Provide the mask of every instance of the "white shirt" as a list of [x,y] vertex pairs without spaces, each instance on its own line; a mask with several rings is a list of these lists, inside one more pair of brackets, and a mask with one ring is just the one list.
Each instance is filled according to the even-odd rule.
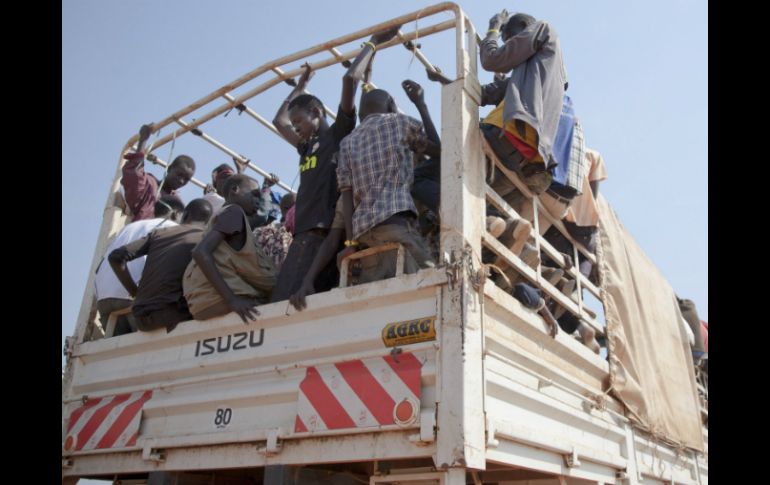
[[[161,227],[177,226],[175,222],[158,218],[135,221],[125,226],[108,246],[96,273],[94,281],[97,300],[108,298],[131,299],[126,289],[120,282],[109,264],[108,257],[113,250],[142,238],[149,234],[154,229]],[[127,267],[134,282],[138,284],[145,264],[146,256],[143,256],[127,263]]]
[[213,210],[212,214],[216,214],[223,206],[225,202],[224,198],[215,192],[210,192],[202,197],[209,202],[212,206]]

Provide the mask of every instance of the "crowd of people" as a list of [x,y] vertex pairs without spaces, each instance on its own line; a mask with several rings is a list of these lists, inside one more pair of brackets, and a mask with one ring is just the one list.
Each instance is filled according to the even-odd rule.
[[[144,170],[145,144],[154,126],[142,125],[136,149],[126,155],[121,182],[132,218],[109,246],[96,276],[97,307],[103,327],[113,311],[130,308],[130,313],[119,319],[115,334],[164,328],[169,332],[186,319],[206,320],[235,312],[245,322],[258,318],[260,304],[288,300],[298,311],[307,307],[306,296],[339,286],[339,260],[358,250],[395,242],[405,249],[404,273],[411,273],[437,265],[441,167],[441,141],[426,104],[422,85],[406,79],[401,86],[419,114],[419,120],[402,113],[387,90],[373,89],[369,83],[377,47],[397,35],[398,27],[371,36],[345,72],[335,122],[327,120],[323,101],[305,92],[315,72],[308,65],[272,121],[281,135],[298,151],[300,183],[296,194],[278,195],[272,188],[278,178],[271,175],[261,184],[245,174],[242,162],[216,166],[202,197],[183,205],[176,192],[194,177],[196,162],[186,154],[175,157],[161,181]],[[481,68],[494,73],[494,81],[481,87],[481,106],[495,106],[478,124],[486,142],[504,167],[515,174],[539,200],[538,232],[563,256],[562,264],[537,251],[534,241],[535,214],[532,201],[497,166],[487,173],[487,182],[518,216],[487,205],[486,230],[496,239],[569,298],[576,299],[576,281],[561,265],[573,266],[597,284],[591,261],[581,254],[575,262],[572,243],[549,220],[560,220],[571,237],[592,253],[597,245],[598,211],[596,201],[600,182],[608,178],[602,154],[586,145],[584,131],[567,90],[568,82],[558,34],[550,24],[521,13],[510,16],[505,10],[493,16],[479,49]],[[600,346],[593,329],[577,315],[549,297],[499,256],[486,249],[481,258],[497,270],[492,279],[527,307],[539,312],[555,332],[577,333],[582,342],[598,354]],[[352,282],[360,284],[395,276],[397,255],[391,250],[363,258],[351,265]],[[359,84],[364,85],[357,108],[354,102]]]

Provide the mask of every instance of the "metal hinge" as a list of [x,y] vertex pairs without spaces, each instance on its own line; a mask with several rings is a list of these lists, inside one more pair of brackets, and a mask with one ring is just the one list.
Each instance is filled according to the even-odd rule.
[[487,416],[485,420],[486,422],[486,443],[488,448],[495,448],[499,446],[499,440],[495,438],[496,430],[494,421]]
[[418,446],[427,446],[435,441],[436,437],[436,410],[427,409],[420,412],[420,433],[409,436],[408,440]]
[[578,458],[577,450],[573,447],[571,453],[567,455],[564,455],[564,459],[567,467],[570,468],[575,468],[580,467],[581,463]]
[[166,460],[166,454],[165,450],[159,449],[155,449],[149,446],[143,447],[142,456],[143,460],[149,461],[162,462]]
[[282,445],[279,441],[278,436],[279,438],[280,429],[273,429],[268,432],[268,434],[266,442],[266,446],[262,447],[258,447],[257,451],[267,457],[276,455],[281,452]]

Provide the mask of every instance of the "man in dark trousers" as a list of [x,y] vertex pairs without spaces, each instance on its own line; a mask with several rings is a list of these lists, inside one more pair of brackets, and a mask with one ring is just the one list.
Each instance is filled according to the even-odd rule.
[[[336,156],[341,140],[353,130],[356,120],[355,105],[355,94],[358,82],[362,80],[378,45],[391,39],[399,31],[397,27],[375,35],[366,42],[343,78],[342,95],[335,122],[330,126],[326,120],[322,102],[314,96],[302,93],[313,72],[308,65],[296,87],[280,108],[274,120],[274,124],[287,141],[297,148],[299,154],[300,184],[297,194],[295,208],[295,229],[294,238],[279,275],[271,301],[285,300],[299,288],[319,248],[329,232],[334,215],[338,192],[336,181]],[[337,285],[338,273],[334,264],[328,264],[315,281],[315,290],[326,291]]]
[[[339,186],[342,193],[342,208],[347,237],[345,244],[347,252],[356,250],[361,246],[375,247],[386,243],[395,242],[402,244],[405,250],[405,273],[414,273],[420,268],[435,266],[425,242],[417,230],[417,213],[411,193],[414,176],[413,150],[405,141],[410,133],[422,130],[423,124],[408,116],[398,113],[394,100],[385,90],[375,89],[361,96],[359,115],[362,123],[341,144],[337,173]],[[392,251],[373,255],[362,261],[361,283],[392,277],[396,271],[396,254]]]
[[[191,201],[184,210],[180,225],[156,229],[145,237],[112,251],[109,256],[109,263],[120,281],[134,299],[132,312],[139,330],[148,331],[164,327],[169,332],[173,330],[179,322],[193,319],[183,295],[182,278],[185,270],[192,258],[192,250],[202,238],[204,228],[212,214],[212,205],[203,198]],[[138,287],[127,270],[127,263],[142,256],[148,256]]]

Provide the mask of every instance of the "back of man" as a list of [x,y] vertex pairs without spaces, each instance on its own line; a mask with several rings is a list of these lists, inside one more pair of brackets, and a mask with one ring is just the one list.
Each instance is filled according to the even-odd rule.
[[203,233],[203,227],[183,224],[177,226],[158,229],[144,238],[125,247],[128,253],[143,251],[147,253],[147,258],[132,310],[141,331],[164,327],[170,332],[180,320],[192,319],[183,296],[182,278],[186,269],[192,258],[192,250],[201,240]]
[[[152,231],[158,228],[176,226],[175,222],[162,218],[153,218],[132,222],[124,227],[106,249],[104,258],[97,269],[94,281],[97,300],[97,307],[102,325],[106,329],[107,320],[111,312],[130,306],[131,302],[131,297],[126,289],[120,282],[112,269],[106,260],[106,256],[118,248],[143,238]],[[128,269],[133,281],[138,282],[142,276],[146,258],[142,257],[128,263]],[[116,334],[123,333],[128,329],[120,329]]]
[[[375,113],[367,116],[361,123],[340,145],[340,159],[338,169],[338,178],[340,189],[351,189],[355,208],[352,218],[353,238],[364,245],[374,246],[390,242],[398,242],[404,245],[407,254],[406,263],[408,273],[416,271],[417,267],[431,266],[432,262],[426,245],[416,227],[417,211],[411,195],[411,188],[413,181],[413,152],[404,141],[411,131],[422,129],[422,123],[401,113]],[[394,254],[369,258],[369,263],[362,262],[363,270],[360,282],[372,281],[394,275]]]
[[[518,16],[524,18],[521,25],[503,31],[504,43],[498,47],[497,40],[500,26],[490,29],[480,45],[480,59],[483,69],[492,72],[505,73],[513,71],[505,89],[504,99],[505,103],[502,116],[507,131],[517,135],[519,130],[507,127],[515,120],[521,120],[534,130],[537,136],[523,141],[537,149],[547,167],[555,163],[552,151],[567,82],[567,78],[558,36],[553,28],[545,21],[537,21],[523,14],[518,14],[510,19],[515,23]],[[509,38],[506,33],[512,34]]]
[[403,141],[411,130],[421,128],[421,123],[413,118],[398,113],[370,114],[341,144],[340,161],[338,171],[341,175],[340,184],[342,188],[342,178],[350,179],[356,209],[353,215],[353,235],[356,239],[363,233],[397,213],[406,211],[417,214],[410,190],[413,180],[413,153]]

